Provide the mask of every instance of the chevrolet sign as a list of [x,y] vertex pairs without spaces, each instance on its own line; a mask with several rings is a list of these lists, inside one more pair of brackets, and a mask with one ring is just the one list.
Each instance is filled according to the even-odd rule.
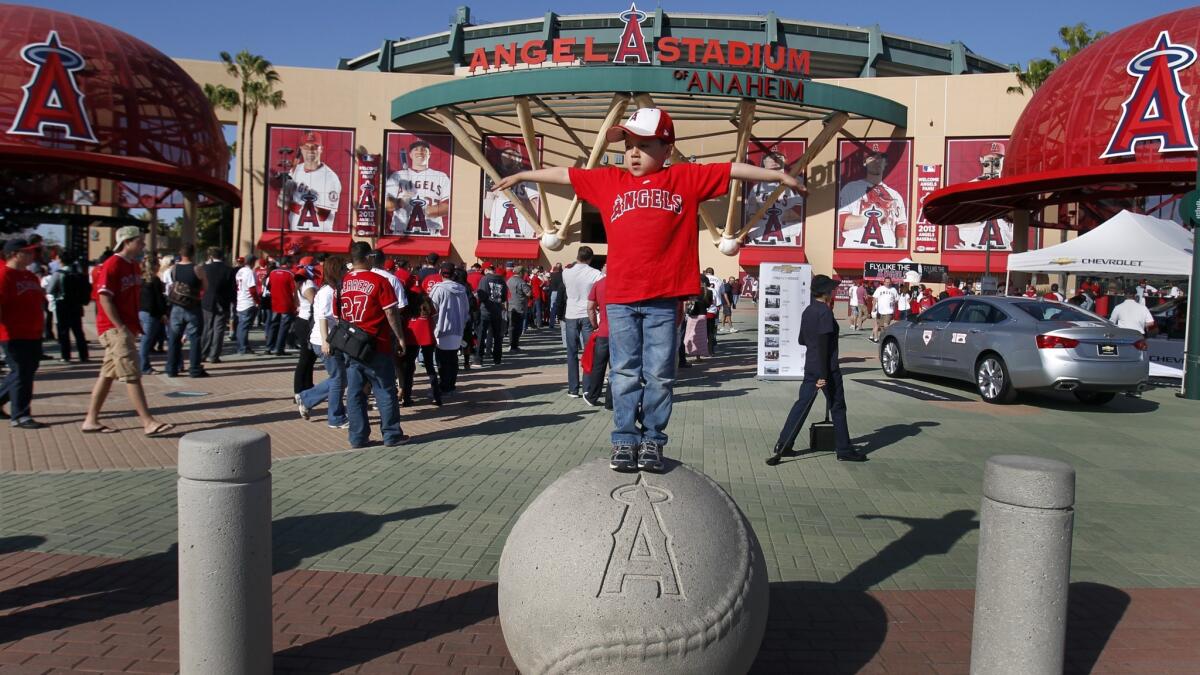
[[1066,257],[1061,257],[1050,260],[1050,263],[1056,265],[1068,265],[1073,264],[1077,261],[1075,259]]

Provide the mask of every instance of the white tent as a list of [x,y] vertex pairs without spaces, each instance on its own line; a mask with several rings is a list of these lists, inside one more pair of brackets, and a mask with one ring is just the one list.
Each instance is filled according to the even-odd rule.
[[1051,247],[1008,256],[1008,272],[1025,272],[1077,273],[1115,275],[1131,277],[1154,276],[1190,277],[1193,251],[1192,234],[1177,223],[1123,210],[1093,230],[1074,239]]

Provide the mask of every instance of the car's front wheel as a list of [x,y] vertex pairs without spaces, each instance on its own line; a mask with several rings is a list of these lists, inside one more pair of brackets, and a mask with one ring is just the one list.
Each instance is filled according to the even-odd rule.
[[996,404],[1008,403],[1014,400],[1016,396],[1016,392],[1012,385],[1007,368],[1002,358],[998,354],[991,353],[983,355],[976,364],[975,379],[979,393],[985,402]]
[[880,355],[882,367],[884,372],[888,377],[895,378],[903,377],[907,374],[903,364],[901,353],[897,340],[890,338],[885,340]]
[[1115,398],[1116,394],[1112,392],[1080,391],[1077,390],[1072,393],[1082,403],[1088,405],[1100,406],[1109,403]]

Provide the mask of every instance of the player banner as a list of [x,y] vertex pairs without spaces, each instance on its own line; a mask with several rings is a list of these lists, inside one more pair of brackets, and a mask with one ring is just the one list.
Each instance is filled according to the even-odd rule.
[[[490,192],[494,184],[485,172],[483,180],[480,233],[483,238],[535,239],[535,228],[504,195]],[[519,136],[488,135],[482,140],[485,156],[503,178],[532,168],[529,151],[525,146],[523,138]],[[523,181],[511,189],[513,196],[527,204],[531,213],[540,216],[540,199],[536,184]],[[542,137],[536,139],[539,161],[542,155]]]
[[799,339],[803,310],[809,305],[812,268],[808,264],[765,263],[760,264],[758,327],[758,347],[757,374],[759,378],[773,380],[797,380],[803,378],[806,348],[799,345]]
[[388,131],[385,135],[384,170],[387,177],[384,193],[384,236],[449,237],[451,229],[452,182],[454,155],[453,139],[449,134],[441,133]]
[[[1007,137],[990,137],[992,138],[946,139],[946,186],[962,183],[991,180],[1001,177]],[[985,252],[989,247],[994,251],[1012,251],[1013,223],[1006,219],[997,218],[982,222],[960,224],[947,226],[945,250],[950,251],[970,251]]]
[[381,157],[377,154],[371,154],[363,152],[358,155],[356,165],[358,194],[355,205],[355,216],[353,232],[356,237],[374,237],[378,235],[378,202],[377,197],[379,168]]
[[912,139],[842,139],[838,145],[838,176],[837,247],[845,249],[875,249],[908,250],[909,212],[906,201],[911,193]]
[[[343,197],[343,187],[352,185],[352,169],[355,135],[354,130],[309,127],[271,126],[268,130],[267,154],[267,200],[264,206],[266,229],[279,231],[285,222],[289,231],[349,234],[350,230],[350,200]],[[285,171],[288,177],[286,194],[280,192],[285,182],[277,175]]]
[[[779,246],[802,247],[805,216],[805,201],[802,195],[788,188],[757,223],[750,224],[747,245],[754,246]],[[803,140],[783,140],[751,139],[748,144],[746,162],[774,170],[785,170],[800,158],[806,150],[807,142]],[[762,182],[743,185],[742,221],[745,226],[779,184],[775,182]]]
[[942,171],[942,165],[917,165],[917,216],[914,223],[913,244],[912,251],[917,252],[938,252],[940,239],[939,234],[941,227],[928,222],[924,214],[924,205],[929,196],[941,187]]

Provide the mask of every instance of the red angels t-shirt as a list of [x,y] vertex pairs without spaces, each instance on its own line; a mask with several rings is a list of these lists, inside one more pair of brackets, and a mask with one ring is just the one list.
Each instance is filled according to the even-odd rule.
[[[114,254],[107,259],[97,275],[96,294],[110,295],[117,307],[120,320],[130,332],[136,335],[141,334],[141,327],[139,317],[141,273],[138,265],[118,254]],[[97,333],[101,335],[115,326],[105,311],[103,305],[97,302]]]
[[4,264],[0,267],[0,343],[12,340],[41,340],[43,336],[43,310],[44,292],[36,275],[24,269],[13,269]]
[[955,286],[947,286],[946,290],[948,297],[956,297],[961,296],[964,294],[962,290]]
[[270,295],[272,312],[285,314],[293,312],[298,301],[296,297],[297,289],[294,274],[291,270],[281,268],[271,271],[267,279]]
[[384,311],[396,306],[398,301],[391,284],[385,277],[368,270],[353,270],[345,275],[342,282],[340,315],[342,319],[376,336],[376,351],[382,354],[391,353],[392,333]]
[[697,294],[699,290],[699,269],[697,211],[701,202],[724,195],[728,188],[731,164],[725,163],[702,164],[681,163],[652,174],[636,177],[621,168],[570,169],[570,180],[578,196],[598,208],[605,225],[608,240],[607,301],[616,305],[653,299],[678,298]]

